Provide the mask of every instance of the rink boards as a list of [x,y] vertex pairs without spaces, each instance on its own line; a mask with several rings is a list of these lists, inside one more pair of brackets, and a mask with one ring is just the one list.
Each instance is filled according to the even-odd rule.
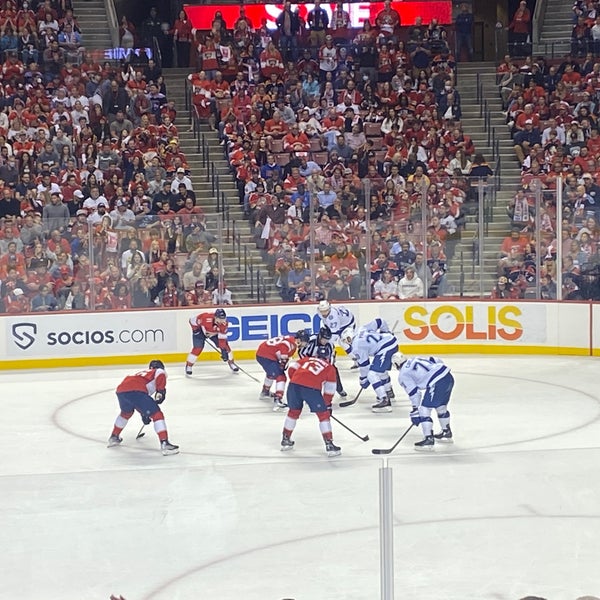
[[[550,354],[593,356],[600,355],[600,306],[589,303],[499,302],[478,301],[424,302],[365,302],[347,303],[361,325],[377,317],[385,319],[398,337],[401,349],[404,353]],[[188,319],[204,310],[193,309],[165,310],[161,309],[82,313],[5,315],[1,317],[0,364],[5,369],[123,364],[143,362],[155,356],[169,362],[183,361],[191,346],[191,337]],[[230,344],[237,359],[253,359],[259,342],[274,336],[292,334],[302,328],[317,330],[320,324],[315,305],[302,304],[227,307]],[[200,357],[204,360],[219,360],[218,354],[207,350]]]

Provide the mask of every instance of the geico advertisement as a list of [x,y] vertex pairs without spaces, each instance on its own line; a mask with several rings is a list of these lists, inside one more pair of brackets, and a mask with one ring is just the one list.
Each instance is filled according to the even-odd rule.
[[50,356],[113,355],[150,352],[155,351],[170,352],[177,351],[175,319],[173,313],[160,314],[160,318],[156,313],[115,313],[61,316],[51,315],[44,317],[37,317],[29,315],[5,319],[7,347],[7,354],[12,357],[35,356]]

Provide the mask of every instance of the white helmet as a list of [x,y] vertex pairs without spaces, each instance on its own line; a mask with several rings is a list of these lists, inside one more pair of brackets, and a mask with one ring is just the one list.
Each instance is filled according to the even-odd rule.
[[322,316],[327,316],[331,310],[331,306],[330,304],[327,300],[323,300],[319,302],[317,310]]
[[402,365],[409,359],[400,352],[396,352],[392,357],[392,364],[399,370],[402,366]]
[[347,327],[347,328],[343,330],[340,337],[343,342],[350,344],[354,338],[356,334],[354,328],[352,327]]

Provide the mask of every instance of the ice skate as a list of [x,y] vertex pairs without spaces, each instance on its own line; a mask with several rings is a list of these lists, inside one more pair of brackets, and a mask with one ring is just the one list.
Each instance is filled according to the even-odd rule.
[[293,449],[295,442],[290,439],[290,437],[284,434],[282,437],[281,444],[281,451],[288,451],[292,449]]
[[262,389],[260,395],[259,394],[259,399],[263,401],[270,401],[273,397],[270,391]]
[[273,401],[273,411],[276,412],[287,409],[287,404],[281,399],[283,398],[275,397]]
[[393,390],[390,390],[385,393],[387,393],[387,397],[390,402],[392,402],[395,398],[395,394]]
[[107,447],[112,447],[121,444],[122,440],[123,439],[116,435],[111,435],[109,438],[108,442]]
[[327,455],[330,457],[333,457],[341,455],[341,448],[335,445],[332,440],[326,440],[325,442]]
[[435,441],[436,440],[447,443],[453,443],[453,435],[450,427],[448,424],[440,433],[434,434]]
[[348,394],[347,393],[346,391],[342,389],[343,390],[338,391],[339,396],[343,398],[346,398]]
[[179,446],[175,445],[171,443],[167,440],[165,440],[161,442],[161,451],[163,455],[170,455],[179,453]]
[[372,412],[377,413],[388,413],[392,411],[391,401],[387,398],[382,399],[377,403],[372,405]]
[[428,435],[421,441],[414,444],[414,449],[419,451],[426,450],[424,451],[433,450],[435,444],[434,435]]
[[228,360],[227,362],[231,370],[235,373],[239,372],[239,367],[235,364],[233,360]]
[[189,377],[192,375],[192,366],[190,365],[185,365],[185,374],[188,378]]

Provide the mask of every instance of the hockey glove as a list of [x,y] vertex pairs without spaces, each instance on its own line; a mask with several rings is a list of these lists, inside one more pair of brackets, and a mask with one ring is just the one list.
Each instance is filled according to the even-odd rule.
[[159,404],[160,404],[165,400],[166,396],[166,389],[162,390],[157,390],[157,391],[155,395],[155,401]]
[[282,370],[286,370],[288,365],[288,360],[282,359],[281,358],[278,362]]
[[413,425],[418,427],[419,426],[421,422],[421,418],[419,414],[418,408],[413,408],[413,409],[409,414],[410,419]]
[[221,357],[222,361],[227,362],[229,359],[229,354],[227,350],[226,349],[222,349],[220,350],[221,354]]
[[369,382],[367,378],[365,377],[361,377],[359,380],[360,385],[362,389],[367,389],[369,386]]
[[146,425],[150,424],[151,422],[151,418],[150,416],[146,414],[142,414],[141,416],[143,424]]

